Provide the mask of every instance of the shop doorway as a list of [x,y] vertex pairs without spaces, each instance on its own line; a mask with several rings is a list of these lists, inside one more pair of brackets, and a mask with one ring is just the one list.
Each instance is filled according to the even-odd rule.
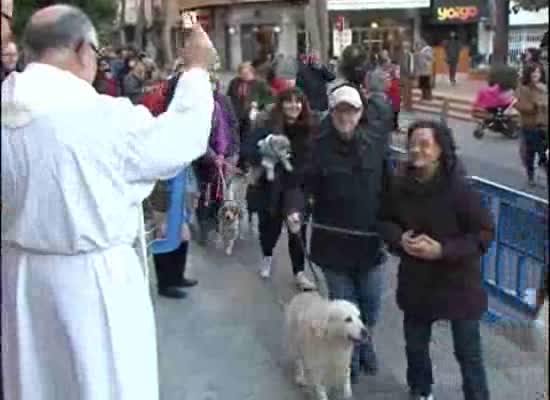
[[373,24],[368,27],[362,27],[352,28],[352,43],[363,45],[367,50],[369,54],[369,57],[380,52],[383,49],[387,49],[390,53],[391,59],[397,59],[401,51],[403,41],[408,41],[412,43],[412,30],[410,27],[400,26],[395,21],[392,23],[386,23],[380,27]]
[[275,30],[275,24],[271,25],[241,25],[241,38],[242,60],[245,61],[251,61],[255,63],[262,63],[268,60],[270,57],[273,58],[276,52],[278,45],[278,41],[277,34]]

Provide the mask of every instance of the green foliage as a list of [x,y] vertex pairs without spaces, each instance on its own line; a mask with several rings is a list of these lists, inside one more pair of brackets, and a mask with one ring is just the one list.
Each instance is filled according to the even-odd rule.
[[117,5],[116,0],[65,0],[61,1],[51,0],[15,0],[15,11],[14,30],[17,36],[21,35],[24,28],[31,15],[37,10],[46,6],[61,3],[74,5],[82,9],[92,20],[97,28],[113,21],[116,15]]

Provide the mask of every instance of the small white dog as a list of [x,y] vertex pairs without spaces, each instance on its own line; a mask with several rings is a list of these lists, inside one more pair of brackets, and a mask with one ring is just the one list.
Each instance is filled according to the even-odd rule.
[[369,335],[360,317],[360,312],[356,306],[348,301],[340,300],[329,301],[323,298],[316,292],[307,292],[296,295],[287,306],[285,326],[285,343],[289,355],[296,368],[296,384],[309,387],[314,393],[317,400],[329,400],[328,394],[331,389],[338,390],[341,397],[347,399],[352,398],[352,392],[350,378],[350,365],[354,344],[367,340]]

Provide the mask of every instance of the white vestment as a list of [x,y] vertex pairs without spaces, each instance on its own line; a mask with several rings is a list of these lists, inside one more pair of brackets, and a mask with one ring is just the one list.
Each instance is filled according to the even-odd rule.
[[173,100],[167,112],[155,118],[142,106],[133,106],[128,99],[100,96],[88,83],[65,71],[43,64],[30,64],[24,72],[11,74],[2,85],[2,356],[4,390],[7,400],[158,400],[158,371],[154,316],[148,289],[137,255],[132,245],[137,235],[139,208],[153,188],[156,179],[174,177],[190,162],[206,152],[213,109],[213,96],[207,72],[196,69],[186,72],[180,80]]

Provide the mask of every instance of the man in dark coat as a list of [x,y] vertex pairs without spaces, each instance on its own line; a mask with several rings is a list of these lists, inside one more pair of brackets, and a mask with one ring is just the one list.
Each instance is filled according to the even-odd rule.
[[[312,163],[306,176],[306,192],[313,202],[313,227],[311,239],[311,258],[324,272],[331,298],[348,300],[358,305],[365,323],[372,332],[378,319],[383,281],[383,271],[381,266],[385,259],[381,240],[375,230],[379,199],[383,184],[385,151],[388,140],[386,130],[366,129],[359,123],[363,112],[363,103],[359,92],[351,86],[342,86],[333,91],[330,97],[330,114],[314,147]],[[352,383],[356,382],[361,369],[368,374],[375,374],[378,368],[373,343],[369,342],[356,347],[351,364]],[[292,213],[288,219],[295,222],[299,217]]]
[[321,113],[328,110],[328,105],[327,84],[335,80],[335,75],[329,71],[327,67],[322,64],[318,53],[312,53],[308,62],[308,63],[300,65],[297,77],[296,84],[304,93],[308,100],[312,110]]
[[456,75],[459,59],[461,47],[461,43],[458,39],[456,32],[451,32],[450,38],[447,43],[445,48],[446,54],[446,61],[448,65],[449,69],[449,75],[450,81],[453,86],[456,85]]

